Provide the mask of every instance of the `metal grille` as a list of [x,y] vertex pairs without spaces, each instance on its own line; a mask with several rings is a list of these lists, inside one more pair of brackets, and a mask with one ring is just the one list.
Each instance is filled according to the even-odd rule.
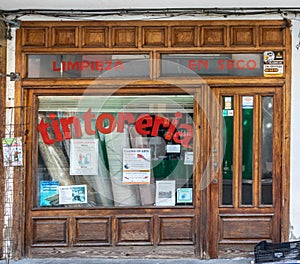
[[[24,141],[26,138],[27,133],[25,119],[26,114],[31,114],[28,107],[24,107],[9,107],[5,109],[2,127],[3,128],[2,149],[3,157],[1,157],[1,162],[4,169],[1,175],[1,181],[4,187],[3,216],[3,256],[9,263],[9,259],[15,254],[14,250],[19,250],[14,248],[14,242],[23,232],[22,222],[24,222],[22,218],[25,215],[22,207],[24,183],[24,169],[23,162],[24,154],[23,149]],[[15,154],[14,144],[12,140],[17,138],[20,139],[22,143],[21,148],[21,152],[18,157]],[[14,195],[14,193],[20,195],[18,200]],[[16,159],[22,159],[20,163],[16,163]],[[18,186],[18,190],[14,190],[14,186]]]

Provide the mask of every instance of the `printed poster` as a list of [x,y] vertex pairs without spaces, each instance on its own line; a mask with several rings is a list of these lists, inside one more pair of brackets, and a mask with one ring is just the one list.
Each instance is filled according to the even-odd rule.
[[264,77],[283,77],[284,69],[283,51],[265,51],[263,55],[264,57],[264,69],[263,67],[264,73]]
[[151,153],[151,149],[149,148],[127,148],[123,149],[123,183],[126,184],[150,184]]
[[156,181],[156,206],[174,206],[175,204],[175,180],[163,180],[159,181]]
[[23,157],[22,142],[22,138],[20,137],[16,137],[14,138],[2,138],[3,154],[3,162],[5,167],[10,166],[23,166]]
[[98,139],[70,139],[70,175],[98,175]]
[[59,186],[59,204],[76,204],[87,203],[87,186],[85,185],[71,185],[69,186]]
[[59,204],[59,194],[58,189],[59,185],[59,181],[41,181],[40,186],[40,205],[41,207],[46,206],[55,206]]

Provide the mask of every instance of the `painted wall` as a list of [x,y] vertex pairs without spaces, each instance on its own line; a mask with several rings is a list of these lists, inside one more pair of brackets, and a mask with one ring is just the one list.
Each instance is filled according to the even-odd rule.
[[293,24],[292,29],[292,93],[291,98],[292,98],[291,121],[291,186],[290,192],[291,194],[290,214],[291,228],[290,239],[300,239],[300,172],[300,116],[299,112],[300,106],[300,43],[300,19],[293,19],[292,24]]

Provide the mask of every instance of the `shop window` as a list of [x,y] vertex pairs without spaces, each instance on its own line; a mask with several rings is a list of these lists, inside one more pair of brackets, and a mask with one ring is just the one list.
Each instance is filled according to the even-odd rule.
[[114,78],[118,77],[122,78],[127,77],[143,77],[148,78],[150,70],[149,65],[149,54],[91,54],[55,54],[51,55],[41,54],[30,54],[28,57],[28,78],[102,78]]
[[[263,54],[164,54],[161,56],[162,62],[162,69],[161,76],[182,76],[198,74],[200,76],[264,76],[263,63]],[[179,64],[182,67],[178,67]]]
[[38,127],[38,153],[37,192],[36,207],[99,207],[138,206],[184,206],[193,204],[193,96],[185,95],[167,96],[112,96],[108,97],[94,96],[43,96],[39,96]]

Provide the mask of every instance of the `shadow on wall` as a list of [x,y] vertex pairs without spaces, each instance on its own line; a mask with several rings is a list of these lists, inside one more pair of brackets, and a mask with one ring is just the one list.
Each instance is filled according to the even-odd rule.
[[290,224],[290,227],[289,240],[290,241],[300,240],[300,237],[296,237],[294,233],[294,229],[293,225]]

